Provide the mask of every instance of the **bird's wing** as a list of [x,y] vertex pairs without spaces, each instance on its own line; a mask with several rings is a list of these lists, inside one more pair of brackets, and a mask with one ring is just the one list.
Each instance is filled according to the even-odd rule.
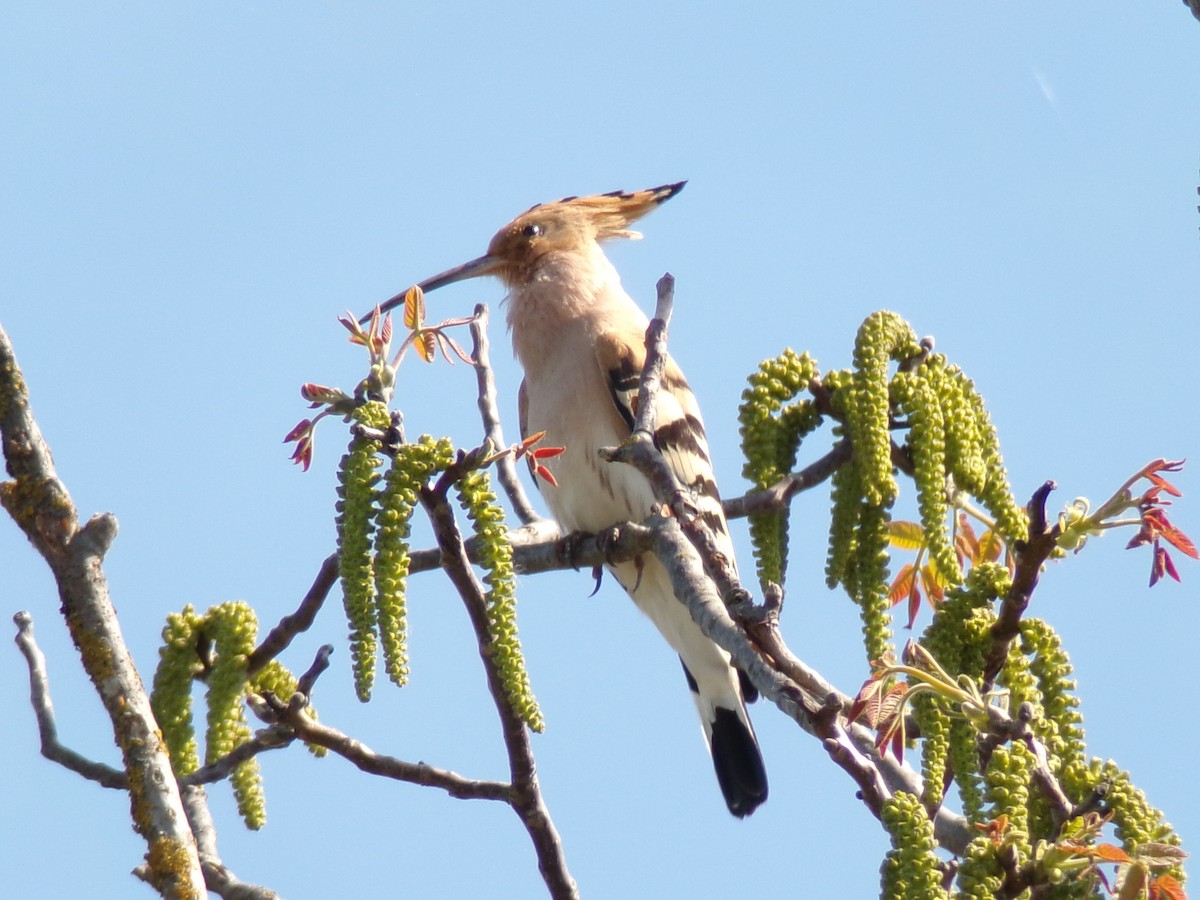
[[[696,400],[682,372],[672,359],[668,357],[656,403],[656,425],[652,440],[681,483],[692,491],[701,514],[720,539],[727,557],[732,561],[733,553],[713,471],[703,423]],[[617,413],[625,426],[622,437],[631,434],[635,423],[637,398],[646,354],[641,333],[610,331],[601,335],[596,343],[597,360]]]

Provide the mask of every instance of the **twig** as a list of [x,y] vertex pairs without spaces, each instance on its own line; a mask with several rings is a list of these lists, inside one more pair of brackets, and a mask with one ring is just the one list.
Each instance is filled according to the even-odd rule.
[[[507,447],[500,422],[496,386],[490,361],[490,344],[487,334],[489,314],[486,304],[476,304],[470,328],[474,346],[473,354],[478,386],[478,405],[486,436],[497,451]],[[496,461],[497,477],[518,518],[526,524],[541,518],[531,504],[520,482],[512,455],[504,455]]]
[[740,518],[750,515],[787,509],[795,495],[809,489],[829,479],[836,470],[850,459],[851,454],[849,442],[841,439],[826,454],[799,471],[785,476],[769,488],[750,492],[740,497],[724,500],[723,509],[727,519]]
[[1047,481],[1034,492],[1027,508],[1029,515],[1028,539],[1016,543],[1014,550],[1016,566],[1012,582],[1001,604],[996,620],[991,629],[991,642],[982,675],[982,689],[984,693],[991,690],[1007,658],[1010,646],[1019,635],[1020,623],[1038,583],[1042,567],[1053,552],[1061,530],[1058,522],[1048,528],[1045,506],[1049,494],[1056,486],[1053,481]]
[[748,600],[750,594],[740,587],[732,560],[727,557],[712,531],[705,526],[688,489],[680,483],[674,471],[654,444],[657,410],[657,398],[667,360],[667,336],[674,296],[674,278],[667,272],[657,282],[656,312],[647,329],[645,339],[646,354],[637,399],[637,413],[631,437],[616,448],[604,448],[599,453],[606,461],[629,464],[646,478],[658,500],[668,505],[673,516],[698,550],[705,569],[716,583],[720,597],[728,605]]
[[58,739],[56,722],[51,698],[45,657],[35,641],[32,615],[23,611],[14,615],[13,620],[18,627],[15,641],[27,661],[29,671],[31,703],[37,718],[42,756],[104,787],[123,790],[128,788],[128,779],[125,772],[89,759],[66,747]]
[[503,738],[508,757],[512,782],[509,802],[529,833],[537,856],[539,869],[552,898],[578,898],[578,888],[568,870],[560,839],[541,793],[528,731],[510,701],[491,651],[487,610],[483,587],[475,576],[446,493],[453,478],[453,472],[446,471],[435,488],[423,488],[420,492],[421,502],[429,515],[441,552],[443,568],[462,599],[475,632],[480,657],[484,667],[489,691],[500,718]]
[[180,784],[189,786],[215,783],[228,777],[237,766],[264,752],[285,748],[293,742],[294,736],[289,729],[276,728],[260,729],[252,739],[237,746],[234,750],[210,764],[203,766],[178,779]]
[[296,635],[305,631],[311,626],[338,577],[338,555],[334,552],[324,560],[314,581],[298,607],[293,613],[285,615],[247,659],[247,672],[252,675],[287,648]]
[[270,723],[284,725],[299,739],[325,748],[344,758],[366,773],[418,785],[438,788],[459,799],[481,799],[511,802],[512,786],[502,782],[475,780],[422,763],[413,763],[375,752],[364,744],[327,725],[318,722],[306,714],[307,698],[298,691],[287,700],[264,695],[265,705],[255,707],[255,712]]
[[94,516],[84,527],[77,527],[77,510],[55,470],[51,455],[29,406],[27,392],[7,333],[0,327],[0,439],[11,481],[0,484],[0,502],[46,561],[57,584],[67,625],[83,664],[108,713],[129,782],[133,825],[147,842],[148,879],[165,896],[200,896],[205,889],[196,844],[186,820],[181,797],[142,680],[122,636],[102,567],[103,559],[117,533],[116,518],[107,514]]

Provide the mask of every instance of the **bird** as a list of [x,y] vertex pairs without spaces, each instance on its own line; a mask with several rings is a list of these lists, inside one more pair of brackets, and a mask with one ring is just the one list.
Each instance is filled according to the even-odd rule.
[[[646,353],[644,341],[649,319],[622,287],[618,272],[602,250],[604,241],[642,237],[629,226],[683,190],[684,181],[643,190],[570,197],[533,206],[497,231],[483,255],[419,283],[424,293],[474,277],[495,276],[507,287],[507,322],[516,356],[525,373],[517,396],[522,439],[544,431],[545,445],[566,448],[555,461],[553,482],[535,479],[554,518],[565,531],[599,532],[626,521],[640,522],[653,514],[659,506],[647,479],[631,466],[607,462],[599,456],[600,448],[617,446],[631,436],[635,420],[635,403]],[[742,819],[767,800],[768,784],[760,748],[745,704],[757,696],[751,684],[731,664],[729,654],[705,635],[675,595],[666,569],[653,557],[609,565],[610,572],[680,657],[728,811]],[[721,505],[699,406],[679,366],[669,356],[656,404],[654,442],[682,484],[691,488],[727,559],[734,560],[733,546]]]

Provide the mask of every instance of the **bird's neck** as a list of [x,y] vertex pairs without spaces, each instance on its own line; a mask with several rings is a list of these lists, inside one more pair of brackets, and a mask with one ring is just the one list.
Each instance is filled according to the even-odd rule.
[[631,314],[644,320],[644,315],[623,290],[618,273],[596,243],[584,249],[571,251],[554,251],[543,256],[520,283],[513,285],[508,296],[507,320],[513,339],[514,351],[527,373],[536,370],[546,358],[560,352],[571,352],[580,347],[579,341],[594,342],[595,336],[607,330],[612,322],[628,322]]

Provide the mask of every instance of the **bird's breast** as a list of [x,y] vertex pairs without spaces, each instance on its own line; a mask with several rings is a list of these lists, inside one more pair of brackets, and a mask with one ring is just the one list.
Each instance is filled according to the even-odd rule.
[[539,486],[549,508],[564,529],[594,531],[625,521],[641,521],[653,511],[653,493],[644,478],[628,465],[607,462],[599,457],[599,449],[618,445],[629,433],[615,408],[591,348],[581,347],[574,352],[561,345],[558,350],[539,360],[537,378],[526,378],[526,434],[546,431],[542,446],[564,446],[564,452],[549,463],[558,486],[539,480]]

